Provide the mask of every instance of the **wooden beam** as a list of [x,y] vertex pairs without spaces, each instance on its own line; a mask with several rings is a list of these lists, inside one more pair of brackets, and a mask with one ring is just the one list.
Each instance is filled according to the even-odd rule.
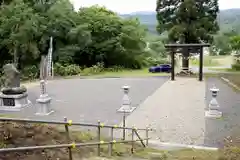
[[194,43],[190,44],[168,44],[164,45],[166,49],[167,48],[178,48],[193,47],[210,47],[210,44],[205,43],[201,43],[197,44],[196,42],[196,44]]

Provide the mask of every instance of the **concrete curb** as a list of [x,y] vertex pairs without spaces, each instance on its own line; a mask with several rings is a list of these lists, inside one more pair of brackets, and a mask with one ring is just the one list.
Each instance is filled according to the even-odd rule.
[[240,91],[240,88],[229,80],[223,77],[220,78],[229,85],[236,89]]
[[157,149],[170,150],[175,150],[190,149],[202,150],[215,151],[219,150],[219,148],[209,147],[204,146],[190,145],[183,144],[169,143],[157,141],[151,141],[150,139],[149,143],[149,147]]

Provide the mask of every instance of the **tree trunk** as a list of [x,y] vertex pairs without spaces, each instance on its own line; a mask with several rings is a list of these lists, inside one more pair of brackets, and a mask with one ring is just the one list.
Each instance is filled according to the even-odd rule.
[[17,48],[15,47],[13,52],[15,53],[13,53],[14,63],[15,66],[18,70],[18,62],[19,58],[18,60]]
[[182,68],[184,71],[188,71],[189,69],[189,53],[188,49],[183,49],[182,56]]

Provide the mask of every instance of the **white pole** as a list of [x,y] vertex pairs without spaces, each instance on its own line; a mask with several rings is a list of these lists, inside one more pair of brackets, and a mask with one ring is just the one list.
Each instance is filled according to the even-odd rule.
[[48,68],[47,66],[48,70],[48,75],[49,77],[52,76],[52,57],[53,43],[52,45],[53,41],[53,37],[50,37],[50,42],[49,47],[50,45],[48,53]]

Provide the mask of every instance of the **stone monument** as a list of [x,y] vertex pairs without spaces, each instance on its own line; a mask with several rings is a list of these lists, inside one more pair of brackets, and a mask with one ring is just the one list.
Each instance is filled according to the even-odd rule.
[[9,111],[20,111],[22,108],[27,107],[30,105],[31,105],[31,103],[28,99],[27,89],[23,86],[20,86],[20,73],[13,64],[7,64],[3,66],[4,75],[5,79],[4,87],[1,89],[0,96],[0,110]]
[[41,91],[40,96],[37,100],[38,105],[37,107],[37,111],[36,115],[43,116],[49,115],[53,113],[54,111],[51,107],[51,102],[52,98],[47,94],[46,86],[46,82],[45,80],[41,80],[40,83],[40,89]]
[[126,129],[125,131],[126,123],[126,116],[127,112],[129,114],[133,112],[136,108],[137,107],[133,107],[131,104],[131,101],[129,97],[129,93],[130,87],[126,85],[122,87],[124,95],[123,96],[122,103],[121,107],[117,110],[117,112],[122,113],[123,117],[123,138],[121,139],[125,140],[126,136]]
[[47,56],[42,56],[40,71],[40,95],[38,99],[36,100],[37,102],[37,108],[36,115],[42,116],[46,116],[51,114],[55,111],[51,108],[51,103],[52,99],[47,93],[46,81],[48,76],[48,73],[46,72],[50,71],[47,69],[48,65],[48,61],[49,59],[45,57]]

